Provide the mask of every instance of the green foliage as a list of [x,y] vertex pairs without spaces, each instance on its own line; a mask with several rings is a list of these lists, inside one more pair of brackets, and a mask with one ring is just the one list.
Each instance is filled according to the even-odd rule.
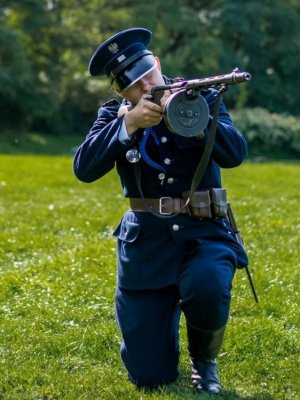
[[244,135],[248,141],[250,158],[258,156],[268,159],[300,159],[300,119],[292,116],[284,116],[280,114],[272,113],[262,108],[254,108],[241,110],[232,114],[235,124]]
[[222,8],[218,26],[224,47],[222,53],[221,65],[230,67],[232,63],[251,72],[253,79],[248,87],[248,93],[247,106],[259,106],[278,113],[288,113],[299,115],[297,87],[300,83],[297,65],[300,61],[300,36],[299,13],[290,2],[278,0],[270,0],[261,2],[237,0],[225,2]]
[[[25,128],[31,125],[35,118],[46,118],[51,116],[58,105],[58,93],[55,76],[57,69],[49,59],[54,56],[52,47],[46,44],[49,40],[51,34],[50,29],[52,22],[51,18],[46,7],[46,2],[32,0],[20,3],[16,1],[11,5],[16,7],[15,11],[6,7],[2,9],[1,19],[3,23],[0,35],[0,39],[2,43],[1,59],[1,63],[3,67],[1,77],[5,76],[13,82],[12,89],[7,97],[4,92],[0,99],[10,117],[9,122],[17,128]],[[7,36],[11,39],[9,42],[5,40]],[[6,88],[2,81],[0,86]],[[14,46],[11,46],[12,38]],[[22,74],[17,72],[22,70]]]
[[[177,383],[153,393],[136,390],[129,382],[119,356],[120,337],[114,317],[114,304],[116,260],[115,241],[111,234],[128,205],[121,195],[117,173],[111,172],[100,181],[89,185],[78,182],[72,174],[72,161],[70,157],[0,156],[0,216],[1,220],[0,243],[0,397],[4,400],[60,399],[113,400],[195,400],[200,398],[191,387],[184,318],[181,322],[181,344],[180,377]],[[254,303],[244,271],[237,271],[234,283],[231,316],[219,360],[220,375],[226,391],[219,400],[297,400],[299,396],[298,362],[299,356],[299,255],[300,244],[299,227],[299,191],[295,183],[299,181],[300,171],[299,164],[245,164],[233,170],[224,170],[223,178],[243,234],[250,260],[250,266],[260,300],[258,306]]]
[[[11,5],[0,8],[1,25],[0,36],[0,60],[2,68],[0,70],[0,104],[6,112],[1,114],[2,125],[14,130],[28,130],[29,128],[51,132],[79,131],[81,127],[90,124],[95,113],[100,94],[90,89],[88,82],[87,61],[92,51],[91,46],[92,41],[90,29],[91,15],[92,11],[88,5],[82,12],[80,1],[68,1],[63,3],[59,1],[33,0],[24,2],[15,0]],[[98,90],[100,85],[94,85]]]
[[120,0],[14,0],[0,2],[0,88],[1,126],[15,131],[30,130],[72,133],[82,131],[86,132],[93,121],[97,107],[111,96],[105,79],[89,78],[87,71],[88,62],[95,48],[105,39],[120,30],[136,26],[144,26],[154,32],[151,48],[162,60],[163,71],[166,75],[193,78],[230,72],[235,67],[249,71],[254,79],[246,85],[238,85],[227,94],[228,105],[232,108],[264,107],[271,112],[299,115],[299,81],[298,66],[300,62],[300,11],[298,2],[294,0],[243,1],[155,0],[150,1]]

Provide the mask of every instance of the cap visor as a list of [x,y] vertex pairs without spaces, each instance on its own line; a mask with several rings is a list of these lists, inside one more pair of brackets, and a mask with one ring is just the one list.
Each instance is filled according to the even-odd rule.
[[138,81],[154,69],[157,65],[157,61],[153,55],[147,55],[130,65],[130,66],[120,73],[116,80],[120,88],[119,92],[123,92],[128,89]]

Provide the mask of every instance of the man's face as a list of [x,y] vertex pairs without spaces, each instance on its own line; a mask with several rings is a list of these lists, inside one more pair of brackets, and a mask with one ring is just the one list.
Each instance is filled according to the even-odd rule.
[[123,92],[119,94],[129,101],[133,105],[137,104],[140,99],[143,95],[147,95],[151,94],[151,90],[154,86],[165,85],[164,80],[161,73],[159,60],[157,58],[157,65],[154,69],[144,76]]

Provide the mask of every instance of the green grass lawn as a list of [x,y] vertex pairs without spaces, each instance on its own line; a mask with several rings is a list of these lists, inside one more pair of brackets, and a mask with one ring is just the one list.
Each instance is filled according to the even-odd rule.
[[[114,172],[99,181],[89,185],[78,182],[72,174],[72,159],[66,156],[1,155],[0,160],[0,356],[0,399],[41,400],[56,399],[147,400],[204,399],[209,397],[196,395],[191,386],[183,318],[181,329],[180,377],[177,383],[154,393],[136,390],[128,381],[119,356],[120,336],[114,319],[115,265],[116,260],[115,241],[111,234],[127,207]],[[299,190],[300,164],[257,164],[246,163],[239,168],[224,171],[223,177],[245,241],[260,302],[257,306],[252,297],[245,271],[238,271],[234,281],[231,316],[219,360],[221,379],[226,393],[219,399],[270,400],[295,400],[300,398],[299,347],[299,302],[300,194]]]

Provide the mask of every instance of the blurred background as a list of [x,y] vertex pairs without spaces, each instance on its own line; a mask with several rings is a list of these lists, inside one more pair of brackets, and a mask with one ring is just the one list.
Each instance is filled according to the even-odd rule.
[[16,0],[0,0],[0,145],[5,153],[5,143],[12,138],[17,143],[16,137],[37,133],[40,139],[44,136],[85,137],[96,116],[98,107],[113,96],[105,79],[91,78],[87,70],[90,57],[101,42],[122,29],[141,26],[150,29],[153,33],[150,49],[161,58],[163,73],[171,77],[182,76],[189,79],[228,73],[235,67],[252,74],[251,82],[231,87],[225,95],[225,101],[238,127],[246,136],[250,145],[250,157],[298,159],[300,155],[300,2],[296,0],[209,0]]

